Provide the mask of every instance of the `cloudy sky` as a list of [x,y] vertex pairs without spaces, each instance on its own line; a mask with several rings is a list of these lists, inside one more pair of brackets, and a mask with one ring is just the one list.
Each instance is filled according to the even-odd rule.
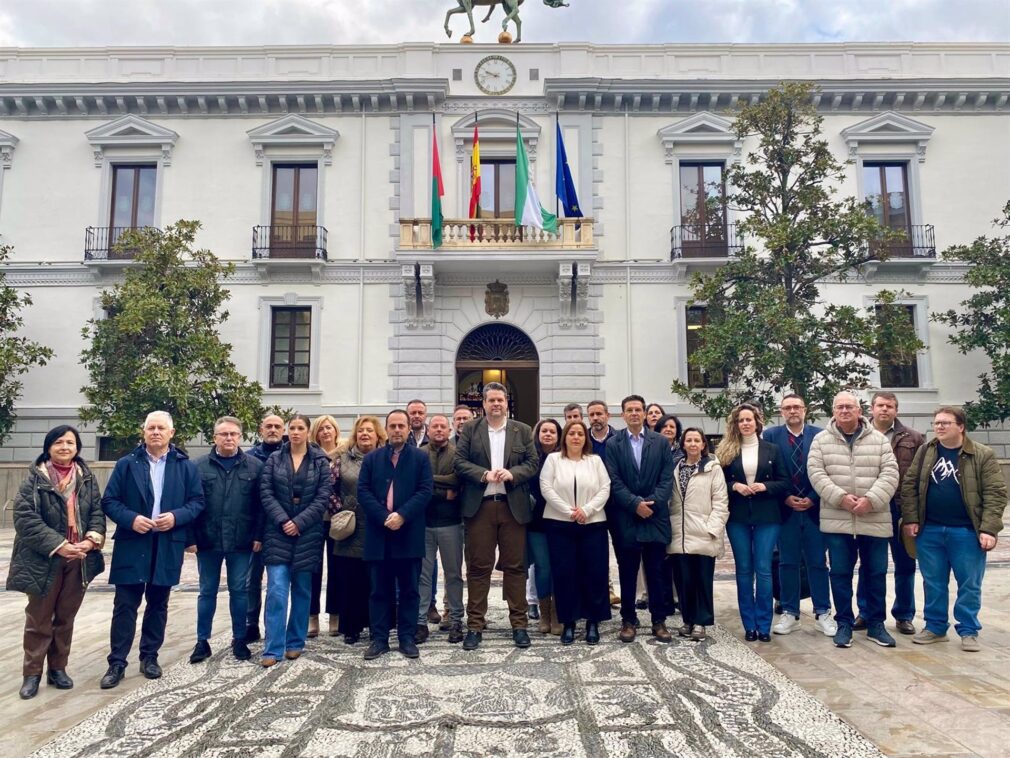
[[[896,41],[1010,41],[1010,0],[690,0],[569,0],[570,7],[554,10],[537,0],[527,0],[522,8],[525,42],[584,41],[602,43]],[[446,42],[442,26],[445,13],[456,0],[356,0],[1,0],[0,5],[0,46],[216,45],[392,43],[403,41]],[[504,13],[499,7],[489,23],[482,26],[483,10],[474,12],[478,42],[494,42]],[[464,15],[451,20],[455,41],[466,29]]]

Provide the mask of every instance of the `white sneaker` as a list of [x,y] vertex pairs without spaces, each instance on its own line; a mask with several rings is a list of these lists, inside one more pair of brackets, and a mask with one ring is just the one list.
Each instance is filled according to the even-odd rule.
[[772,630],[774,634],[783,635],[789,634],[800,627],[800,622],[798,618],[789,613],[783,613],[781,620],[773,626]]
[[817,615],[815,625],[825,636],[833,637],[836,633],[838,627],[836,622],[829,613],[826,613]]

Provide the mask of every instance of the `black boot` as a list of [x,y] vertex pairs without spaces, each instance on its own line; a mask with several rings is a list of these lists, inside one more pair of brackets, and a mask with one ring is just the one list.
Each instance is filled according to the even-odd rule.
[[562,645],[570,645],[574,643],[575,624],[568,624],[564,624],[562,633],[560,639]]
[[587,645],[595,645],[599,643],[600,635],[597,622],[589,621],[586,622],[585,639]]
[[19,698],[26,700],[35,697],[38,691],[41,679],[41,675],[33,675],[24,677],[22,686],[19,691]]

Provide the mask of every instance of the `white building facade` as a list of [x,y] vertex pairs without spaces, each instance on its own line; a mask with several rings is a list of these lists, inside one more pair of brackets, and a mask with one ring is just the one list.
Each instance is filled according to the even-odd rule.
[[[25,332],[56,350],[55,360],[27,375],[15,435],[0,452],[0,462],[37,456],[46,428],[74,419],[88,378],[80,365],[81,327],[97,313],[97,295],[133,263],[117,258],[111,244],[123,228],[166,225],[182,218],[202,221],[198,244],[237,264],[223,333],[239,369],[263,383],[265,403],[336,416],[345,430],[358,413],[382,413],[417,396],[444,413],[504,371],[519,419],[561,415],[565,403],[604,398],[616,413],[621,398],[633,391],[716,433],[722,428],[670,394],[671,379],[689,377],[688,354],[705,314],[690,305],[690,273],[720,265],[739,243],[734,216],[698,223],[698,201],[751,146],[735,138],[729,109],[788,79],[815,81],[826,140],[848,165],[841,193],[870,200],[887,222],[906,230],[909,241],[886,262],[845,283],[825,283],[832,300],[868,304],[879,288],[902,289],[925,349],[911,366],[886,367],[874,379],[900,397],[902,416],[922,419],[938,404],[971,400],[985,356],[959,356],[929,314],[954,307],[967,296],[963,265],[938,260],[937,252],[987,233],[1010,192],[1010,44],[682,45],[441,45],[404,43],[384,47],[0,49],[0,242],[13,246],[7,282],[33,295]],[[553,209],[556,122],[561,127],[585,220],[563,220],[557,236],[515,229],[510,219],[517,122],[544,206]],[[433,128],[441,156],[445,244],[432,251],[430,217]],[[480,224],[467,223],[474,121],[479,126],[484,192]],[[1010,432],[981,432],[1006,458]],[[87,457],[97,457],[94,431],[86,434]]]

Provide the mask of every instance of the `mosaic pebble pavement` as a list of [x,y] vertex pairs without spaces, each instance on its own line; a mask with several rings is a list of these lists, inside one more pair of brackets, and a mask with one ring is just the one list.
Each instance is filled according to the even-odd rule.
[[[617,622],[601,625],[602,642],[591,649],[578,637],[575,645],[563,648],[556,638],[533,634],[533,646],[524,652],[513,648],[501,602],[489,612],[489,628],[478,651],[466,653],[434,629],[418,660],[408,661],[395,650],[372,663],[362,660],[365,643],[347,647],[340,638],[322,637],[310,641],[302,658],[264,670],[255,663],[261,644],[253,645],[254,662],[238,662],[231,657],[225,636],[213,640],[214,657],[199,665],[181,662],[34,753],[40,758],[127,756],[224,758],[258,756],[343,756],[361,758],[424,756],[650,757],[655,756],[882,756],[874,745],[721,628],[712,628],[707,641],[658,644],[646,633],[631,645],[616,641]],[[127,675],[139,675],[133,661]]]

